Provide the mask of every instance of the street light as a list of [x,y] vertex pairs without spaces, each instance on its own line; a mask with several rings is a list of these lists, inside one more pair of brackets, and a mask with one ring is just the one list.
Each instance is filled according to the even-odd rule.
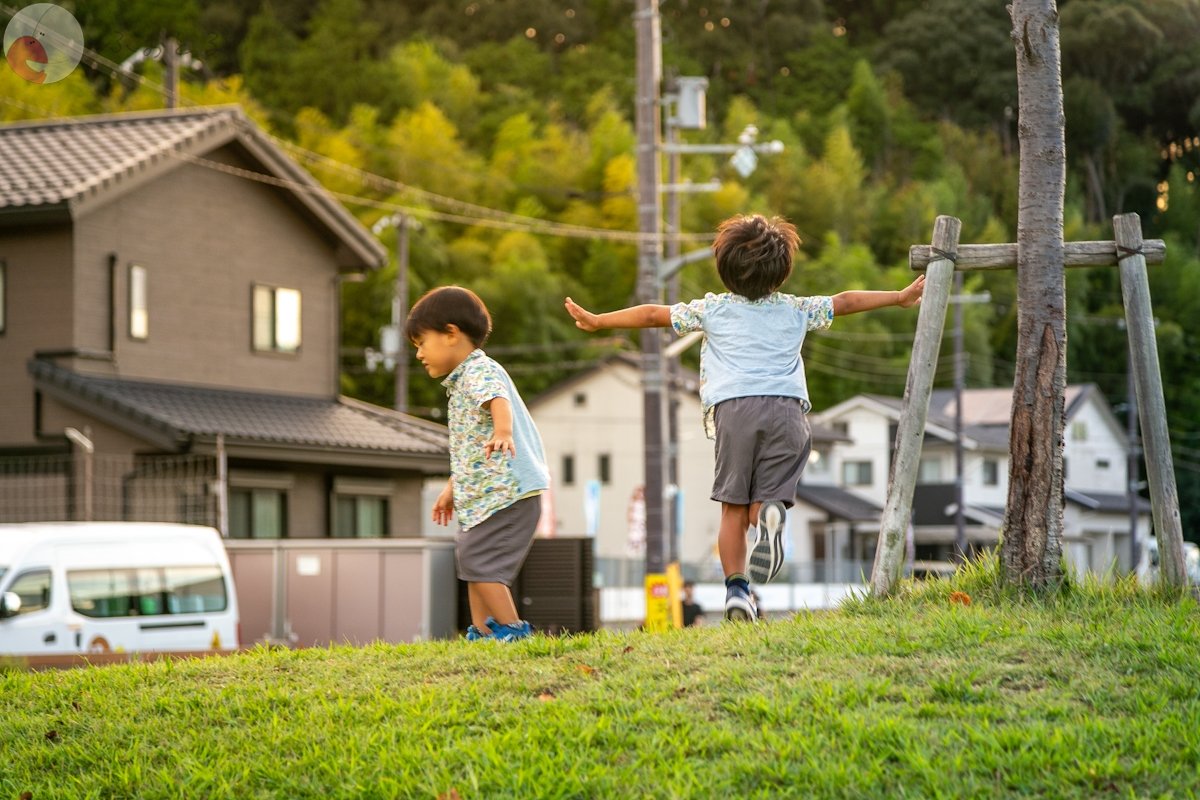
[[396,229],[396,249],[397,275],[394,283],[390,324],[380,329],[380,348],[385,366],[394,370],[394,409],[401,412],[407,412],[408,382],[408,361],[407,344],[402,334],[408,305],[408,290],[409,232],[410,228],[420,229],[420,223],[401,212],[378,220],[371,228],[376,237],[389,227]]

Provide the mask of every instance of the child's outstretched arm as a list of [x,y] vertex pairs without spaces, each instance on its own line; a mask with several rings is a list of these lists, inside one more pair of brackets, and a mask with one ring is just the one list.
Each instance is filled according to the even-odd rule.
[[918,303],[923,293],[925,276],[920,274],[906,289],[898,291],[844,291],[832,297],[834,315],[839,316],[892,306],[907,308]]
[[636,306],[605,313],[597,314],[588,311],[567,296],[564,304],[567,311],[575,321],[576,326],[582,330],[590,332],[606,328],[645,328],[670,326],[670,307],[666,305],[648,304]]

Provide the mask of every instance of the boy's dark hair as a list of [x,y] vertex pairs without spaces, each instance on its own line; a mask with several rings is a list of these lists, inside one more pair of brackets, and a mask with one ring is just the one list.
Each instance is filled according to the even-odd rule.
[[720,224],[713,248],[719,274],[726,288],[751,300],[761,299],[779,288],[791,273],[794,254],[798,247],[800,240],[794,226],[779,217],[766,218],[759,214],[734,216]]
[[450,325],[456,326],[479,348],[487,339],[492,329],[491,317],[484,302],[473,291],[457,286],[446,286],[430,290],[416,302],[409,312],[403,334],[410,342],[420,334],[432,331],[445,333]]

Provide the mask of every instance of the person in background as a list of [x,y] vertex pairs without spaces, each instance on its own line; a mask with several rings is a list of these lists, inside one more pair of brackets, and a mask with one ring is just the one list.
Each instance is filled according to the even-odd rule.
[[685,581],[682,587],[682,599],[681,599],[683,623],[685,627],[703,624],[704,619],[702,607],[694,600],[694,582],[690,581]]

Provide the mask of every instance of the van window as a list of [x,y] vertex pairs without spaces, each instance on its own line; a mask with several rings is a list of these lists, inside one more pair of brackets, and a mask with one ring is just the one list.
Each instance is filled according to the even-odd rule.
[[19,575],[14,581],[9,591],[16,593],[20,598],[21,604],[18,615],[26,614],[44,610],[49,607],[51,596],[51,576],[49,570],[36,570]]
[[214,566],[77,570],[68,572],[67,578],[72,608],[85,616],[102,618],[128,616],[167,615],[225,610],[228,603],[226,585],[220,569]]

